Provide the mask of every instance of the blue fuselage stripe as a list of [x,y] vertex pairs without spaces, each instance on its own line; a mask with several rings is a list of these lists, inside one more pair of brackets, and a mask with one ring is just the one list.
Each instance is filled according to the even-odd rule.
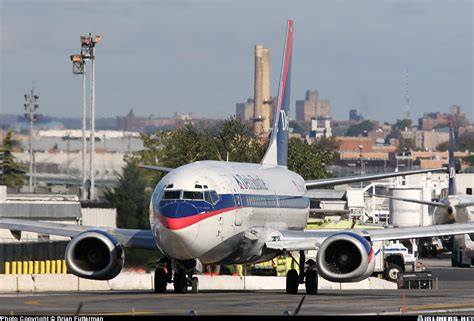
[[158,202],[154,202],[154,210],[163,216],[171,218],[180,218],[235,207],[267,208],[294,209],[304,209],[309,207],[309,198],[302,196],[265,195],[249,194],[220,194],[218,201],[213,204],[203,200],[158,200]]

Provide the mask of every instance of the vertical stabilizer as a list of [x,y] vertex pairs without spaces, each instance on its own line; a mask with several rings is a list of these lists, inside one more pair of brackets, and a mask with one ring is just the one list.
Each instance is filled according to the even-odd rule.
[[455,176],[456,171],[455,168],[454,147],[454,127],[453,120],[449,120],[449,146],[448,167],[448,173],[449,177],[448,186],[448,195],[456,195]]
[[287,23],[287,28],[282,65],[279,84],[278,94],[274,117],[275,120],[268,148],[261,162],[262,164],[273,165],[287,166],[288,152],[288,126],[289,116],[290,94],[291,72],[292,51],[293,39],[293,20],[289,19]]

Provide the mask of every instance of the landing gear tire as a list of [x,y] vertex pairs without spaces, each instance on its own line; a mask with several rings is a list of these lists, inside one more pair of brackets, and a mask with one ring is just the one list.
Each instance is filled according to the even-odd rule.
[[318,275],[316,270],[308,270],[306,273],[305,283],[306,291],[307,294],[313,295],[317,294],[318,290]]
[[435,246],[431,246],[430,253],[431,251],[431,255],[433,258],[437,257],[437,247]]
[[423,245],[421,249],[420,255],[423,259],[424,258],[428,256],[428,249],[426,245]]
[[289,294],[297,294],[298,290],[299,282],[299,277],[298,273],[295,269],[291,269],[287,272],[286,281],[286,293]]
[[174,284],[174,289],[175,293],[180,293],[184,294],[187,293],[187,278],[185,273],[181,272],[178,272],[174,274],[174,278],[173,282]]
[[167,283],[167,275],[166,271],[162,268],[159,268],[155,270],[154,284],[154,289],[155,293],[166,293]]
[[193,294],[197,294],[199,290],[199,279],[196,277],[192,277],[191,282],[192,292]]
[[385,279],[392,282],[397,282],[398,280],[398,274],[402,272],[402,268],[399,265],[395,264],[389,264],[385,270],[384,273]]
[[454,267],[458,267],[458,263],[456,251],[453,250],[452,252],[451,259],[451,266]]

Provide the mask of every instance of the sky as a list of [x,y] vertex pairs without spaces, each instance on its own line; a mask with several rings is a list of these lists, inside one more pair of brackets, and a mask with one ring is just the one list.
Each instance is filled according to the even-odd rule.
[[62,117],[81,117],[81,77],[73,74],[69,56],[80,51],[80,35],[91,33],[103,37],[96,49],[96,117],[113,117],[126,114],[132,108],[136,116],[168,117],[177,112],[192,112],[198,117],[225,118],[235,114],[235,104],[253,96],[254,45],[258,43],[270,48],[271,74],[271,92],[276,94],[287,19],[294,19],[294,42],[292,66],[291,112],[294,116],[295,100],[303,100],[306,89],[318,89],[321,99],[331,100],[333,119],[347,119],[350,108],[358,109],[365,118],[391,122],[405,117],[405,78],[407,69],[412,119],[420,117],[425,113],[438,111],[447,112],[452,104],[460,105],[470,119],[474,119],[473,73],[473,25],[474,5],[472,1],[406,0],[263,1],[217,1],[177,0],[150,1],[0,0],[1,55],[0,114],[23,114],[23,96],[34,85],[39,96],[39,113]]

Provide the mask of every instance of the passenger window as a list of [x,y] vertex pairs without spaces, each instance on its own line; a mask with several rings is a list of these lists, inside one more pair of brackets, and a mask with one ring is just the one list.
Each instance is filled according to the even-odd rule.
[[195,191],[184,191],[183,194],[183,198],[185,199],[198,200],[202,200],[204,199],[203,194],[203,192]]
[[180,197],[181,191],[165,191],[162,198],[164,200],[180,199]]

